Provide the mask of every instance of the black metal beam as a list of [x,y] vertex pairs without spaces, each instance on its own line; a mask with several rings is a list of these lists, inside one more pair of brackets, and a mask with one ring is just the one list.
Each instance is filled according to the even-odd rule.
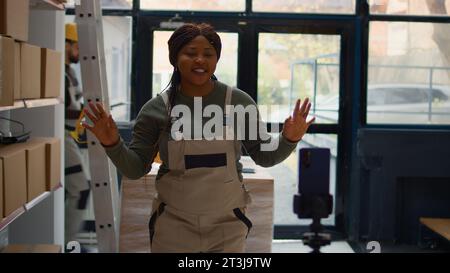
[[132,64],[131,79],[130,110],[130,120],[132,120],[136,117],[137,113],[136,106],[137,99],[138,99],[136,95],[138,91],[138,74],[137,76],[138,66],[137,62],[138,58],[138,41],[139,37],[138,32],[138,25],[140,5],[140,0],[133,0],[133,4],[132,15],[133,13],[132,22]]
[[[340,129],[338,124],[318,124],[314,123],[310,125],[310,126],[307,133],[310,134],[338,134]],[[268,132],[274,133],[281,132],[283,128],[283,123],[267,123],[267,128]],[[278,128],[279,130],[280,131],[275,131],[274,128]]]
[[232,20],[239,20],[243,19],[254,20],[258,19],[261,20],[272,20],[274,24],[279,20],[303,20],[326,21],[341,21],[350,20],[355,17],[355,14],[331,14],[309,13],[276,13],[254,12],[221,12],[199,11],[157,11],[141,10],[138,15],[145,17],[165,17],[172,18],[177,14],[184,18],[202,18],[202,17],[227,19]]
[[372,21],[376,21],[397,22],[407,22],[420,23],[418,22],[427,23],[450,23],[450,16],[429,16],[407,15],[384,15],[378,14],[380,15],[369,15],[369,20]]
[[238,78],[237,82],[239,88],[243,90],[247,93],[257,102],[257,86],[258,64],[258,40],[254,24],[246,21],[245,25],[241,26],[243,36],[242,34],[239,41],[238,56]]
[[[133,9],[102,9],[102,15],[105,16],[133,16]],[[75,15],[75,9],[73,8],[67,8],[65,12],[66,12],[66,15]]]
[[131,106],[131,119],[133,120],[137,115],[140,110],[145,103],[152,98],[152,89],[153,53],[153,33],[150,27],[143,18],[139,17],[137,19],[137,32],[135,66],[135,86],[133,94],[134,99]]

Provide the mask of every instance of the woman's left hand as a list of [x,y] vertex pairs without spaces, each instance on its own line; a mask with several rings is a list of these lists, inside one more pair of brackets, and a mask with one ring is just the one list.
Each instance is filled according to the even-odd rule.
[[284,137],[288,140],[292,142],[297,142],[301,140],[311,124],[315,121],[315,117],[308,121],[307,120],[308,115],[311,107],[311,103],[307,97],[302,104],[300,99],[297,100],[296,104],[294,109],[293,116],[290,116],[285,120],[282,133]]

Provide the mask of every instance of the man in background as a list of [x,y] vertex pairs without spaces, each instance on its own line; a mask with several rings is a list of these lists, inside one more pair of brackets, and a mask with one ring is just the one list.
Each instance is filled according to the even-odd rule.
[[75,241],[78,233],[82,229],[83,217],[86,210],[88,202],[90,190],[89,169],[87,154],[86,134],[77,129],[77,124],[80,122],[83,105],[83,99],[82,94],[76,74],[70,64],[77,64],[79,60],[78,39],[77,28],[75,24],[66,24],[65,28],[66,32],[65,51],[65,194],[65,238],[66,242]]

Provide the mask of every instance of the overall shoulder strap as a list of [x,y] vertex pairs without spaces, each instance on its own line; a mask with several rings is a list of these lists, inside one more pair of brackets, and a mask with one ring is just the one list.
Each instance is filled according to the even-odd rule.
[[228,86],[227,87],[225,99],[225,103],[224,107],[225,111],[225,116],[229,118],[231,107],[226,107],[231,105],[232,93],[232,87]]
[[164,103],[166,106],[167,108],[169,101],[169,94],[168,90],[167,90],[163,92],[159,94],[157,94],[161,96],[164,102]]
[[166,90],[162,92],[157,95],[162,97],[160,98],[162,98],[165,105],[166,112],[167,112],[169,116],[171,111],[170,101],[169,103],[170,91],[168,90]]

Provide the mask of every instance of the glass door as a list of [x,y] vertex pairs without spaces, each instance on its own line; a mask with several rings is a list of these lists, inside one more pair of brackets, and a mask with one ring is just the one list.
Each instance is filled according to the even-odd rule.
[[257,78],[255,95],[259,107],[266,106],[269,110],[266,120],[270,128],[278,124],[281,131],[284,120],[292,113],[296,100],[309,98],[312,103],[310,114],[316,117],[316,121],[291,155],[283,162],[273,167],[268,168],[269,173],[275,178],[274,189],[274,239],[299,238],[313,220],[299,219],[293,210],[293,198],[298,190],[298,182],[299,149],[312,147],[329,148],[331,153],[330,162],[330,192],[334,201],[332,214],[321,222],[330,230],[334,230],[340,233],[344,231],[345,207],[344,200],[346,185],[350,175],[346,167],[350,159],[349,150],[351,143],[351,107],[353,84],[352,73],[354,65],[349,57],[353,54],[354,42],[354,33],[352,24],[345,20],[336,20],[333,24],[328,18],[317,16],[313,22],[306,20],[284,20],[280,25],[272,26],[268,20],[259,22],[255,28],[257,40]]
[[[309,98],[312,103],[310,114],[316,117],[316,124],[338,124],[339,111],[340,65],[340,55],[341,35],[306,34],[298,33],[276,33],[260,32],[258,39],[258,106],[276,105],[277,109],[268,115],[268,123],[282,123],[292,112],[297,98]],[[310,224],[309,220],[299,220],[293,212],[293,195],[297,192],[298,182],[298,150],[307,147],[316,147],[329,148],[331,152],[330,173],[330,194],[336,195],[336,173],[338,132],[331,134],[307,134],[299,144],[297,148],[288,159],[277,165],[268,169],[271,175],[277,178],[275,185],[274,225],[301,225]],[[335,225],[335,215],[334,210],[332,215],[322,220],[322,224]]]

